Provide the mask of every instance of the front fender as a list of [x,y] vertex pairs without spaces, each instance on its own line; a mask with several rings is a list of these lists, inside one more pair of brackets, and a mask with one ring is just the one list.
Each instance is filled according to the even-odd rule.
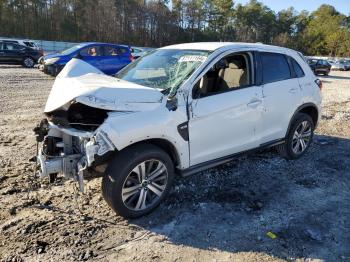
[[187,121],[186,111],[179,108],[175,111],[169,111],[162,102],[156,110],[137,112],[109,112],[106,121],[95,131],[102,131],[107,135],[109,139],[119,151],[131,145],[136,143],[153,139],[161,139],[166,140],[172,144],[176,150],[180,161],[178,168],[182,169],[189,167],[189,152],[188,141],[185,141],[177,131],[177,126]]

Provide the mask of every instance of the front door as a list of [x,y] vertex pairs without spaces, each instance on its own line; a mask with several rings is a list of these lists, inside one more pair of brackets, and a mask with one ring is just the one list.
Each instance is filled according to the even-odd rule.
[[80,52],[81,59],[95,67],[101,70],[101,61],[103,58],[104,53],[103,52],[103,47],[98,45],[92,45],[94,46],[89,46],[85,48],[83,48]]
[[262,91],[260,86],[255,86],[251,72],[252,58],[248,53],[243,54],[232,54],[222,59],[211,69],[207,72],[194,88],[198,88],[198,91],[192,101],[190,107],[189,132],[190,156],[190,164],[194,165],[223,157],[260,146],[259,145],[259,137],[256,132],[260,124],[262,112]]

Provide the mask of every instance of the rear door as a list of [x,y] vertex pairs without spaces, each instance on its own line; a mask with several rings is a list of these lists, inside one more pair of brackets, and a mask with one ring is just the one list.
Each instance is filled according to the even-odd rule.
[[318,60],[317,65],[317,73],[322,73],[326,72],[328,68],[327,67],[327,62],[323,60]]
[[293,77],[291,66],[286,55],[279,53],[260,52],[260,63],[262,75],[263,89],[263,105],[264,109],[263,112],[261,136],[261,144],[280,139],[285,137],[287,128],[289,124],[291,117],[298,106],[301,98],[301,89],[297,78]]
[[131,62],[130,55],[131,57],[130,50],[126,47],[115,45],[107,45],[104,47],[105,53],[102,63],[103,65],[103,70],[106,74],[113,75],[115,74],[124,67]]
[[118,51],[118,46],[112,45],[105,45],[104,48],[104,55],[101,61],[101,69],[105,74],[112,75],[119,71],[121,62],[121,58]]
[[118,53],[120,60],[120,64],[117,69],[118,71],[123,68],[131,62],[131,52],[129,48],[128,47],[120,46],[118,48]]

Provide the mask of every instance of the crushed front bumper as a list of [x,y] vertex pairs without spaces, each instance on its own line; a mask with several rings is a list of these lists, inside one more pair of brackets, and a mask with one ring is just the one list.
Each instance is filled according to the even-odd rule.
[[64,128],[51,124],[45,119],[34,130],[37,140],[41,145],[36,157],[36,161],[39,167],[39,171],[40,177],[48,177],[55,176],[58,174],[63,174],[66,178],[76,180],[79,184],[80,191],[84,191],[83,179],[87,172],[88,168],[93,166],[97,156],[102,156],[115,149],[113,143],[109,140],[107,135],[103,131],[97,130],[93,132],[87,131],[83,131],[72,128]]

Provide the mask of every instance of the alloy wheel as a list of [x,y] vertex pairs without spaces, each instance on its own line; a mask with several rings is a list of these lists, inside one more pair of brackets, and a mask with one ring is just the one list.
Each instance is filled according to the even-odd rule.
[[122,189],[122,198],[124,205],[128,208],[132,210],[139,211],[144,210],[156,204],[159,199],[163,194],[166,188],[168,179],[168,172],[165,164],[161,162],[162,161],[154,159],[144,161],[136,166],[128,175],[125,180]]
[[292,149],[295,154],[300,154],[304,152],[308,146],[309,145],[312,134],[312,129],[311,125],[308,121],[304,121],[299,124],[294,133],[292,141]]
[[34,63],[34,61],[30,58],[26,58],[24,61],[25,66],[28,67],[33,67]]

